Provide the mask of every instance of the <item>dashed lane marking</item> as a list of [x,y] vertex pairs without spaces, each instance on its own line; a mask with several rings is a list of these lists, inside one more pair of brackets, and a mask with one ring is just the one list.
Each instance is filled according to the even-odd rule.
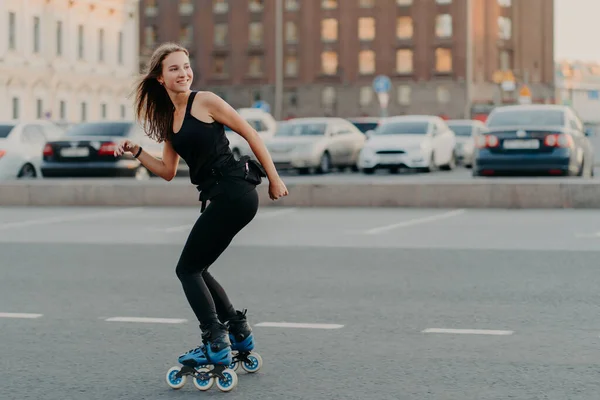
[[154,323],[173,324],[184,323],[188,321],[186,319],[168,318],[158,318],[136,317],[112,317],[104,319],[107,322],[121,322],[144,323]]
[[43,316],[43,314],[23,313],[14,313],[0,312],[0,318],[15,318],[28,319],[32,319],[39,318]]

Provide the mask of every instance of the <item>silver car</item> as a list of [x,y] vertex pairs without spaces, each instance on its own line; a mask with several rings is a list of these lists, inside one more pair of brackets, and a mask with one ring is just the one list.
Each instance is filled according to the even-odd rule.
[[466,167],[471,168],[473,164],[475,151],[475,143],[476,137],[485,132],[485,125],[483,122],[476,120],[470,120],[467,119],[463,120],[450,120],[445,122],[456,135],[456,151],[457,161]]
[[328,117],[320,117],[316,118],[297,118],[279,123],[274,136],[265,141],[277,169],[294,169],[303,174],[315,171],[319,173],[329,173],[333,167],[342,168],[349,167],[356,171],[357,169],[358,156],[366,140],[365,135],[350,122],[342,118]]

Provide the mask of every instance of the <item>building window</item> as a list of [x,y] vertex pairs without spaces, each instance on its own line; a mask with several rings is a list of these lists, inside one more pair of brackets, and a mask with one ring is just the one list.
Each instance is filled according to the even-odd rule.
[[442,15],[438,15],[436,19],[436,36],[439,38],[447,38],[452,37],[452,31],[453,33],[452,24],[452,16],[449,14],[444,14]]
[[362,86],[360,89],[359,102],[362,107],[365,107],[370,105],[372,101],[373,97],[373,90],[371,86]]
[[398,104],[405,106],[410,105],[411,99],[411,87],[407,85],[399,85],[397,89],[397,98]]
[[512,59],[510,51],[506,50],[502,50],[500,53],[499,60],[499,70],[504,71],[512,70]]
[[398,39],[404,40],[412,38],[414,32],[413,21],[412,17],[407,16],[397,17],[396,35]]
[[300,6],[299,4],[299,0],[286,0],[285,5],[286,10],[289,11],[296,11],[298,10]]
[[512,24],[510,19],[502,16],[498,17],[498,35],[500,39],[508,40],[511,39],[512,33]]
[[214,0],[213,3],[213,12],[216,14],[223,14],[228,12],[228,0]]
[[497,0],[500,7],[506,7],[504,8],[511,7],[512,5],[512,1],[510,0]]
[[219,23],[214,26],[214,44],[217,46],[225,46],[227,42],[228,34],[228,24],[224,23]]
[[263,24],[260,22],[252,22],[249,26],[249,36],[250,36],[249,40],[252,45],[258,45],[262,44],[263,40]]
[[413,4],[413,0],[396,0],[396,4],[400,6],[409,6]]
[[78,52],[77,52],[79,61],[84,59],[84,29],[83,25],[79,25],[78,28]]
[[87,119],[87,104],[86,102],[82,102],[81,105],[81,122],[85,122]]
[[124,36],[123,32],[119,32],[118,35],[118,61],[119,65],[123,65],[123,49],[124,45],[123,40],[124,40]]
[[182,45],[186,47],[192,46],[191,45],[193,41],[193,26],[190,24],[188,24],[183,26],[180,29],[180,36],[179,40]]
[[321,68],[323,73],[327,75],[334,75],[337,73],[338,63],[338,54],[333,51],[326,51],[321,54]]
[[66,119],[66,103],[63,99],[62,101],[61,99],[59,109],[60,120],[65,121]]
[[218,76],[223,76],[227,75],[226,61],[225,57],[219,56],[213,58],[213,65],[212,72],[213,70],[213,75]]
[[8,35],[8,39],[9,49],[14,50],[16,50],[16,14],[13,12],[9,12],[9,18]]
[[291,21],[287,21],[286,24],[286,42],[289,43],[297,43],[298,41],[298,30],[297,25],[295,22]]
[[20,117],[19,98],[15,97],[13,97],[12,100],[12,115],[13,119],[19,119]]
[[452,54],[451,49],[443,48],[437,48],[435,51],[436,67],[436,71],[442,73],[447,73],[452,71]]
[[359,52],[359,73],[363,75],[374,74],[375,72],[375,52],[372,50],[363,50]]
[[297,77],[298,75],[298,60],[297,56],[293,55],[288,55],[287,57],[286,55],[285,68],[285,75],[288,77]]
[[321,3],[322,9],[336,9],[338,5],[337,2],[338,4],[337,0],[322,0]]
[[126,107],[123,105],[121,105],[120,108],[121,119],[123,119],[123,121],[126,117]]
[[337,41],[338,33],[338,23],[337,19],[332,18],[328,18],[321,21],[321,36],[322,42],[333,42]]
[[329,87],[325,87],[322,91],[322,104],[327,107],[331,107],[335,105],[336,101],[336,92],[334,87],[328,86]]
[[156,0],[145,0],[145,15],[149,17],[152,17],[157,15],[158,14],[158,10]]
[[99,37],[98,52],[99,50],[98,57],[99,61],[102,62],[104,61],[104,29],[100,29],[99,32]]
[[375,5],[375,0],[359,0],[359,6],[362,8],[373,8]]
[[263,10],[264,6],[264,0],[250,0],[249,3],[249,10],[252,12],[259,12]]
[[436,0],[436,3],[442,5],[451,4],[452,2],[452,0]]
[[450,91],[444,86],[438,86],[437,91],[437,98],[438,102],[442,104],[446,104],[449,103],[450,99]]
[[375,36],[375,19],[372,17],[360,17],[359,20],[359,39],[362,41],[370,41],[374,40]]
[[33,25],[34,29],[33,38],[33,52],[35,53],[39,53],[40,49],[40,18],[36,16],[37,17],[34,17]]
[[192,1],[193,0],[180,0],[179,7],[179,11],[180,15],[189,15],[193,14],[194,10],[194,5]]
[[262,56],[253,56],[249,57],[249,67],[248,72],[251,77],[258,77],[262,76],[263,72],[263,61]]
[[36,117],[37,119],[41,119],[43,115],[43,103],[42,99],[38,99],[40,98],[36,99]]
[[62,46],[63,42],[62,35],[62,21],[57,21],[56,28],[56,52],[57,56],[61,56],[62,54]]
[[102,119],[106,119],[107,117],[107,107],[106,103],[102,103],[101,106],[101,117]]
[[396,72],[400,74],[405,74],[413,72],[413,51],[410,49],[399,49],[396,53]]
[[156,28],[153,26],[145,26],[144,29],[145,38],[144,41],[147,47],[152,48],[155,46],[157,34],[156,36]]

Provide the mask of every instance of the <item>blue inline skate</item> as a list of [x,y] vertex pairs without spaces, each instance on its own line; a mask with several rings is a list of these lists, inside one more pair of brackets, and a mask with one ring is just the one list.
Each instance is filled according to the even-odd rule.
[[247,373],[254,373],[261,369],[263,362],[261,356],[253,350],[255,346],[252,330],[247,321],[246,314],[247,310],[242,311],[236,311],[236,316],[226,322],[229,329],[229,338],[232,346],[233,358],[230,369],[237,371],[240,365]]
[[173,367],[167,372],[166,379],[168,385],[174,389],[181,389],[185,384],[188,376],[192,376],[194,386],[199,390],[204,391],[208,390],[216,383],[218,389],[224,392],[229,392],[237,386],[238,380],[236,372],[229,367],[233,362],[231,344],[226,326],[220,323],[202,327],[202,344],[196,348],[190,350],[180,356],[178,360],[182,365]]

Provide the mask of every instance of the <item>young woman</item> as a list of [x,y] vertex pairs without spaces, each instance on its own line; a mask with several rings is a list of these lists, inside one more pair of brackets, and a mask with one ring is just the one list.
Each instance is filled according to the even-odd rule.
[[[202,212],[191,230],[176,267],[176,272],[188,301],[199,322],[203,344],[179,357],[181,363],[192,367],[210,364],[226,367],[232,363],[231,349],[250,352],[254,346],[251,330],[244,313],[236,310],[222,287],[207,270],[229,245],[235,235],[254,218],[259,205],[256,186],[261,180],[256,178],[256,171],[269,179],[269,196],[273,201],[289,194],[276,170],[269,153],[257,132],[227,103],[214,93],[190,90],[194,75],[189,63],[189,53],[185,48],[173,43],[165,43],[156,49],[151,58],[148,71],[136,88],[136,117],[141,121],[148,137],[165,144],[161,161],[145,152],[139,145],[126,140],[116,148],[115,157],[129,152],[154,174],[170,181],[175,176],[180,156],[189,166],[191,182],[201,191]],[[224,132],[224,124],[241,135],[249,144],[261,165],[247,160],[235,160]],[[211,203],[205,208],[207,199]]]

